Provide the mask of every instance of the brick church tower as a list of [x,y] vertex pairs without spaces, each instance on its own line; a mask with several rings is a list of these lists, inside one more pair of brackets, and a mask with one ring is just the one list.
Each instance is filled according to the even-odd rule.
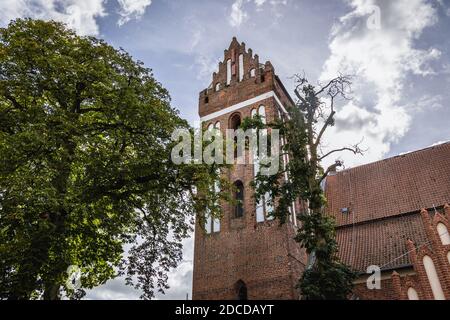
[[[272,208],[264,202],[255,203],[254,194],[250,182],[254,179],[256,167],[247,160],[244,164],[236,164],[226,172],[222,172],[236,187],[235,197],[238,204],[222,203],[222,217],[218,219],[207,219],[204,228],[197,224],[195,234],[193,285],[192,299],[299,299],[299,294],[295,286],[303,271],[306,261],[306,254],[293,239],[297,225],[294,213],[299,210],[298,204],[292,204],[292,215],[287,223],[280,225],[278,221],[271,220],[269,215]],[[259,114],[269,122],[284,115],[287,107],[294,103],[276,74],[271,62],[260,65],[258,55],[253,55],[251,48],[246,51],[245,44],[233,39],[229,47],[224,53],[224,60],[219,63],[218,73],[213,73],[211,86],[199,93],[199,113],[202,124],[209,128],[219,128],[225,136],[225,128],[236,129],[244,118]]]

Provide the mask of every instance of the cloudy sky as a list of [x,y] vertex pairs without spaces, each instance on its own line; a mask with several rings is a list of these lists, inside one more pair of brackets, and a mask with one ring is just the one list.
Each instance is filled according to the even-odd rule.
[[[353,101],[339,105],[336,126],[326,134],[325,148],[353,144],[363,139],[362,146],[368,149],[363,158],[345,154],[339,156],[349,167],[423,148],[450,139],[450,0],[198,0],[0,0],[0,25],[5,26],[12,18],[29,17],[63,21],[83,35],[94,35],[104,39],[115,47],[122,47],[153,70],[156,78],[170,91],[174,105],[180,110],[181,115],[193,123],[198,120],[197,107],[198,93],[210,84],[211,76],[233,36],[257,53],[262,61],[270,60],[287,88],[293,89],[291,75],[304,72],[313,84],[326,80],[340,72],[354,75]],[[165,295],[158,298],[184,299],[191,289],[193,241],[189,239],[185,244],[185,260],[170,276],[171,289]],[[139,293],[125,286],[120,278],[88,293],[88,299],[131,299],[139,297]]]

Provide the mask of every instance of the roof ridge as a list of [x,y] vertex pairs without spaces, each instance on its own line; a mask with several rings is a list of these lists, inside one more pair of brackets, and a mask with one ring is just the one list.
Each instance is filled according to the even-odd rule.
[[357,168],[361,168],[367,166],[374,165],[382,162],[389,161],[393,159],[408,156],[431,149],[435,149],[443,146],[449,144],[450,146],[450,140],[436,145],[432,145],[424,148],[400,154],[390,157],[378,160],[368,163],[359,165],[338,171],[335,175],[339,175],[338,174],[347,172]]

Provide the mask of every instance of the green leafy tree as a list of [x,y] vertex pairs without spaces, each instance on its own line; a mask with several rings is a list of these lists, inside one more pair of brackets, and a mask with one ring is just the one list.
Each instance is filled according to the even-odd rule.
[[[171,150],[176,141],[171,140],[172,131],[181,128],[191,129],[171,106],[168,93],[141,62],[136,62],[125,51],[116,49],[93,37],[80,37],[60,23],[19,18],[0,30],[0,299],[59,299],[62,292],[73,299],[83,297],[83,288],[93,288],[120,274],[126,276],[128,283],[142,289],[144,298],[152,298],[156,290],[163,291],[167,286],[167,271],[182,259],[181,240],[190,234],[194,212],[204,212],[209,206],[216,215],[217,194],[209,192],[217,179],[217,170],[206,165],[174,164],[171,160]],[[81,267],[81,288],[73,288],[68,281],[67,268],[72,265]],[[124,255],[124,246],[129,247],[128,255]],[[196,194],[196,187],[204,192]]]
[[[298,99],[297,103],[283,117],[265,126],[258,117],[244,120],[242,125],[244,129],[253,128],[259,130],[267,128],[279,130],[280,136],[284,137],[284,143],[281,148],[280,159],[281,164],[285,155],[289,155],[289,162],[277,174],[269,176],[258,174],[254,183],[256,201],[262,200],[267,192],[271,195],[271,204],[275,209],[272,213],[281,223],[285,223],[290,214],[293,201],[300,199],[306,204],[306,211],[297,216],[301,223],[295,238],[308,253],[309,259],[307,267],[298,284],[303,299],[346,299],[351,292],[356,273],[338,260],[338,246],[335,235],[335,223],[333,218],[326,214],[326,199],[320,184],[330,172],[343,164],[339,161],[324,170],[321,165],[321,161],[325,158],[336,152],[348,150],[356,154],[364,153],[358,144],[330,151],[324,154],[320,154],[322,137],[327,128],[334,125],[335,109],[335,103],[339,98],[348,99],[351,82],[349,76],[340,76],[317,88],[308,83],[305,77],[296,76],[296,85],[295,93]],[[284,179],[287,172],[288,180]]]

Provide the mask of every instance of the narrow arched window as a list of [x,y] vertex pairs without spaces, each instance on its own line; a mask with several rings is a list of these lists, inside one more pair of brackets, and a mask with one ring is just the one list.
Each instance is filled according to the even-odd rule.
[[232,115],[230,119],[230,129],[236,130],[240,127],[241,123],[241,118],[239,114],[237,113],[236,113]]
[[[263,222],[265,219],[265,213],[264,215],[265,209],[264,200],[261,198],[256,204],[256,221],[259,222]],[[259,159],[257,151],[259,151],[258,150],[257,146],[253,152],[253,153],[254,175],[255,179],[260,169]],[[252,109],[251,114],[252,118],[256,116],[257,114],[257,109]]]
[[450,235],[446,226],[441,222],[440,221],[437,225],[437,231],[439,235],[441,242],[444,245],[446,245],[450,244]]
[[[264,213],[264,203],[263,199],[260,199],[256,204],[256,221],[258,222],[262,222],[265,220]],[[253,149],[253,154],[254,174],[255,179],[260,169],[259,162],[259,160],[257,152],[258,148],[256,147],[254,151]],[[251,117],[254,118],[258,113],[257,109],[255,108],[251,110]]]
[[[256,205],[256,222],[262,222],[265,220],[272,220],[273,218],[272,214],[273,210],[272,200],[270,194],[267,192],[260,200]],[[258,114],[261,118],[262,121],[265,125],[266,121],[266,113],[264,105],[260,105],[257,109],[252,109],[251,114],[252,118]],[[254,158],[254,172],[255,178],[258,173],[260,169],[259,160],[258,154],[255,153]]]
[[226,83],[228,86],[231,82],[231,73],[232,75],[231,66],[231,59],[229,59],[227,60],[226,69],[227,67],[226,73],[227,71],[226,75],[227,75],[226,79]]
[[220,89],[220,83],[216,83],[215,87],[215,91],[219,91]]
[[205,216],[205,230],[207,234],[210,234],[212,231],[212,218],[209,210],[207,210]]
[[[220,232],[220,218],[218,217],[212,219],[212,232]],[[220,189],[220,183],[219,181],[215,181],[214,186],[214,190],[216,194],[219,194],[221,190]],[[217,173],[219,177],[220,175],[220,169],[217,169]]]
[[253,67],[250,71],[250,77],[255,77],[255,70]]
[[238,280],[235,285],[236,297],[237,300],[248,300],[247,287],[244,281],[240,280]]
[[[229,128],[235,130],[239,129],[239,128],[241,124],[241,118],[239,114],[237,113],[233,115],[230,117]],[[238,148],[237,144],[238,140],[236,134],[234,137],[234,159],[237,159],[238,157]]]
[[234,211],[234,217],[237,218],[242,217],[244,213],[244,188],[243,183],[239,180],[234,183],[235,190],[235,194],[234,198],[235,202]]
[[435,300],[445,300],[445,296],[435,267],[434,263],[431,257],[427,255],[423,257],[423,264],[425,268],[426,274],[432,290],[433,295]]
[[[206,231],[208,234],[212,232],[220,232],[220,219],[218,218],[212,218],[208,209],[206,217],[205,226]],[[220,123],[218,120],[215,124],[211,123],[208,125],[207,129],[208,131],[212,131],[214,129],[219,129],[220,127]],[[219,193],[220,191],[220,186],[219,181],[216,181],[214,185],[214,192]]]
[[244,63],[243,54],[240,54],[238,59],[239,67],[239,81],[242,81],[244,77]]
[[409,300],[419,300],[419,297],[417,292],[414,288],[410,287],[409,289],[408,287],[407,295]]
[[260,105],[258,109],[258,114],[261,118],[263,123],[265,124],[266,122],[266,116],[265,107],[262,105]]

